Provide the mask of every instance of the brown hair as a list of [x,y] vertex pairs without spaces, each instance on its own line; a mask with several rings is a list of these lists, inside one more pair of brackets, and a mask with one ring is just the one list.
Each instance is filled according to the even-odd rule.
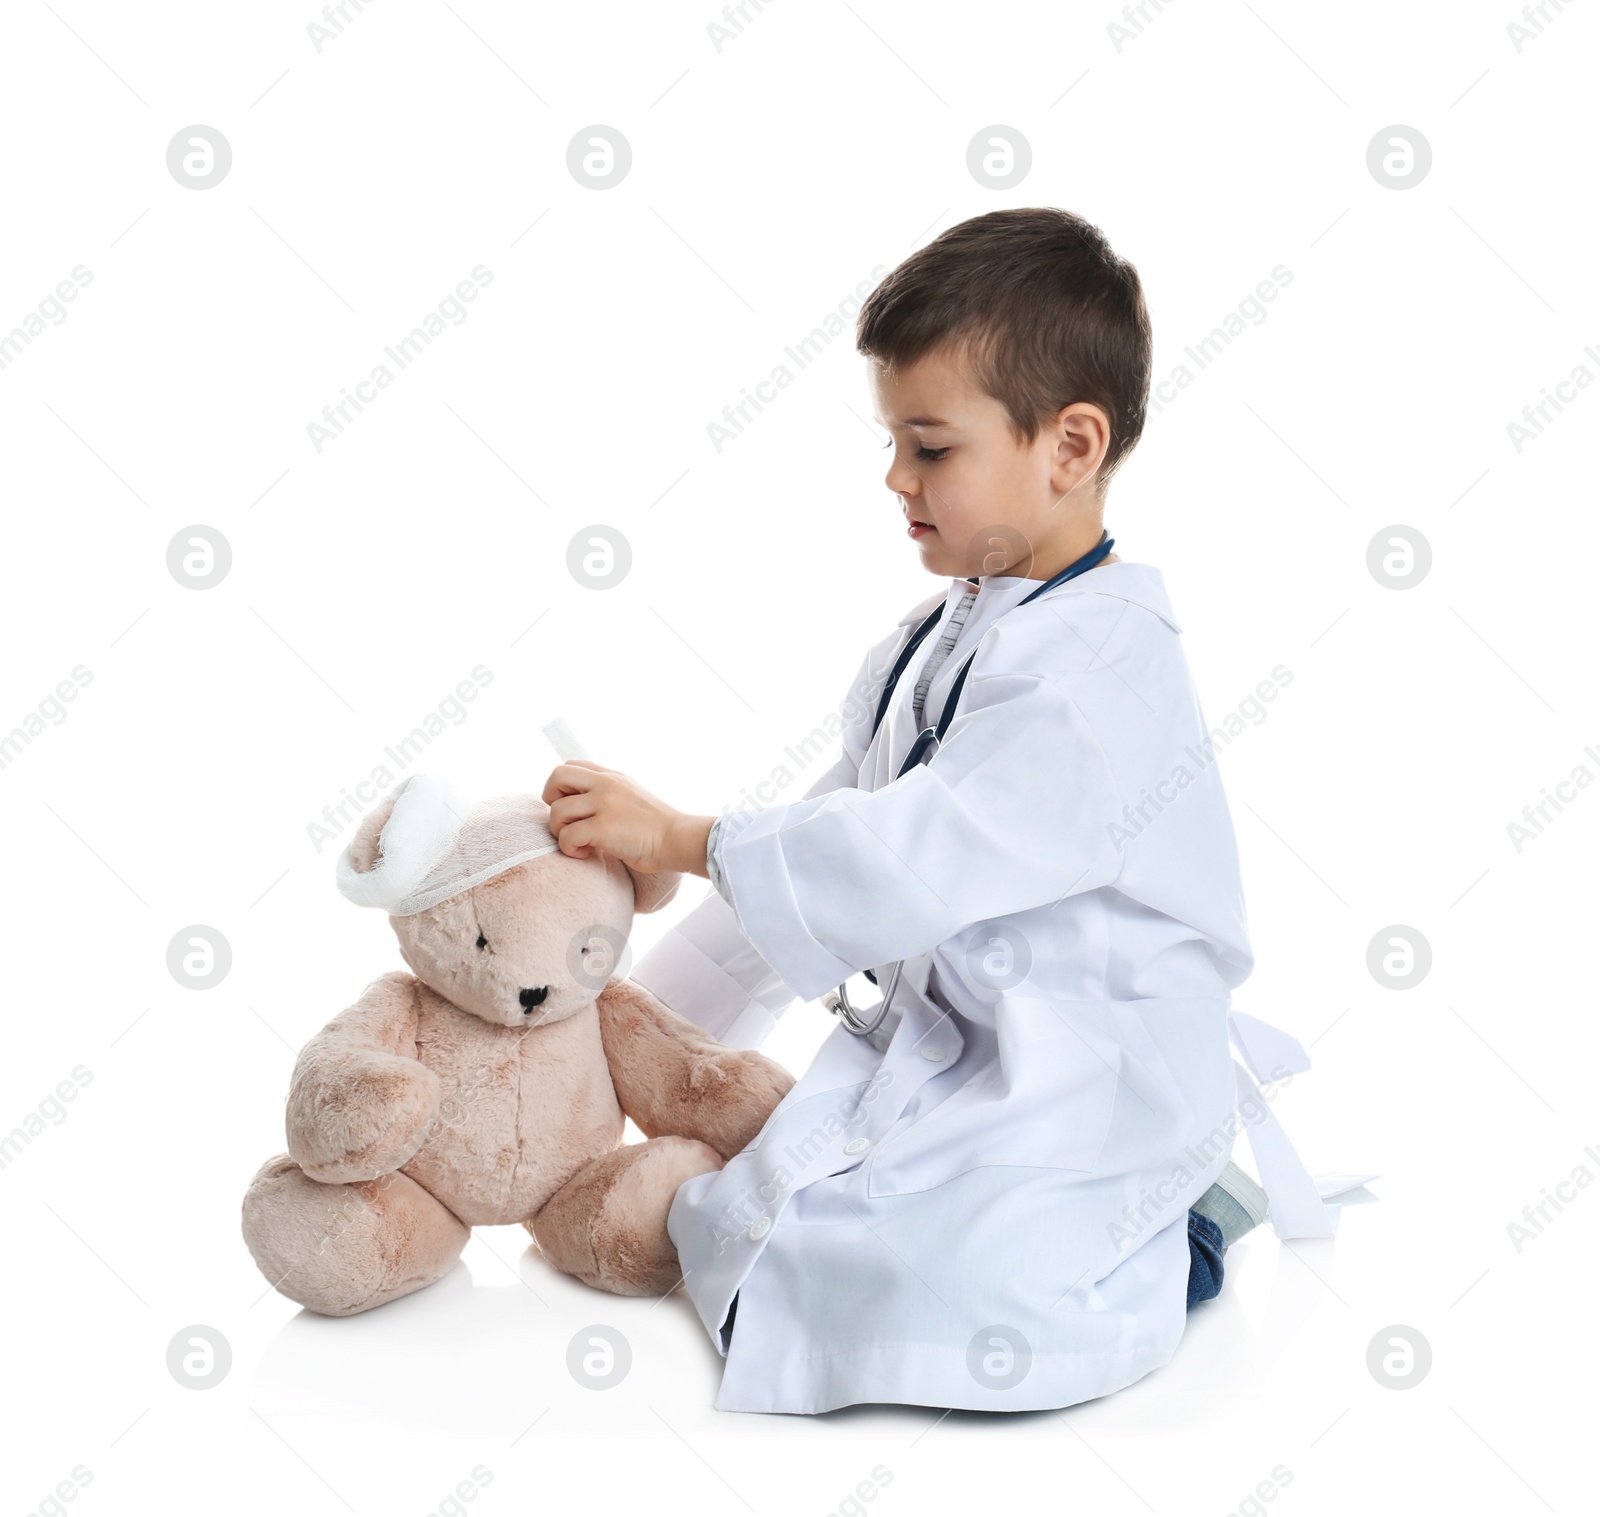
[[1152,331],[1136,267],[1115,254],[1099,229],[1070,211],[1040,207],[997,210],[959,223],[904,260],[871,292],[857,318],[857,351],[896,372],[938,349],[953,345],[980,388],[1003,405],[1020,446],[1033,442],[1046,420],[1070,403],[1089,402],[1105,410],[1112,432],[1097,484],[1103,485],[1138,441],[1143,429],[1152,363]]

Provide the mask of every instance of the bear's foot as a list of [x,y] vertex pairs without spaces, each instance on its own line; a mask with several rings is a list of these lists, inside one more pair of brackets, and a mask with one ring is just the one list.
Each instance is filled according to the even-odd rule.
[[672,1135],[618,1148],[590,1162],[567,1182],[526,1225],[553,1266],[593,1286],[620,1295],[661,1296],[678,1285],[681,1275],[677,1251],[666,1230],[667,1215],[678,1187],[693,1176],[722,1168],[723,1159],[712,1147],[697,1140]]
[[406,1295],[439,1280],[461,1255],[471,1231],[426,1190],[399,1172],[361,1183],[325,1184],[310,1178],[285,1154],[264,1164],[252,1181],[243,1203],[243,1233],[253,1257],[268,1281],[282,1294],[313,1311],[332,1316],[352,1315]]

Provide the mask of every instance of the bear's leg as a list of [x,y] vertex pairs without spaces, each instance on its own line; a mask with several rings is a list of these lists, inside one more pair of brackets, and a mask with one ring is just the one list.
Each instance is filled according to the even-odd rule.
[[252,1181],[243,1202],[243,1231],[248,1247],[267,1280],[285,1296],[316,1312],[336,1316],[349,1315],[384,1304],[435,1282],[452,1267],[467,1243],[471,1231],[426,1190],[399,1172],[361,1183],[324,1184],[310,1178],[285,1154],[264,1164]]
[[678,1187],[695,1175],[722,1168],[724,1160],[713,1148],[695,1139],[667,1135],[613,1150],[588,1163],[525,1224],[552,1265],[592,1286],[622,1295],[659,1296],[673,1289],[681,1275],[677,1252],[666,1230],[667,1215]]

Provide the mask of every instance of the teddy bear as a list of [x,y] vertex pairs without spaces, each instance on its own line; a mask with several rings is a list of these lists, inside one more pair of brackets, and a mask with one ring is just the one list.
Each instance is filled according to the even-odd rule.
[[[668,1009],[644,988],[615,974],[635,913],[659,910],[678,890],[677,875],[638,873],[608,854],[567,857],[548,831],[548,807],[534,795],[511,795],[466,805],[447,780],[419,773],[398,785],[362,821],[336,864],[339,890],[357,904],[385,909],[409,972],[384,973],[304,1047],[296,1062],[286,1105],[287,1152],[264,1163],[249,1185],[242,1208],[244,1238],[264,1277],[284,1295],[319,1314],[347,1316],[393,1301],[440,1280],[460,1256],[474,1226],[521,1223],[551,1265],[595,1287],[624,1295],[663,1295],[679,1284],[679,1263],[665,1223],[677,1187],[693,1176],[717,1168],[754,1138],[794,1080],[780,1065],[754,1051],[728,1049]],[[643,1142],[623,1144],[625,1116],[646,1136]]]

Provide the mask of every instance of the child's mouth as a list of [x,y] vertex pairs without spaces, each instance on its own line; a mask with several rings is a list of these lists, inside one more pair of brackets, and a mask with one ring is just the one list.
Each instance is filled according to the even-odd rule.
[[913,520],[909,524],[907,530],[908,535],[914,539],[934,530],[934,528],[929,524]]

